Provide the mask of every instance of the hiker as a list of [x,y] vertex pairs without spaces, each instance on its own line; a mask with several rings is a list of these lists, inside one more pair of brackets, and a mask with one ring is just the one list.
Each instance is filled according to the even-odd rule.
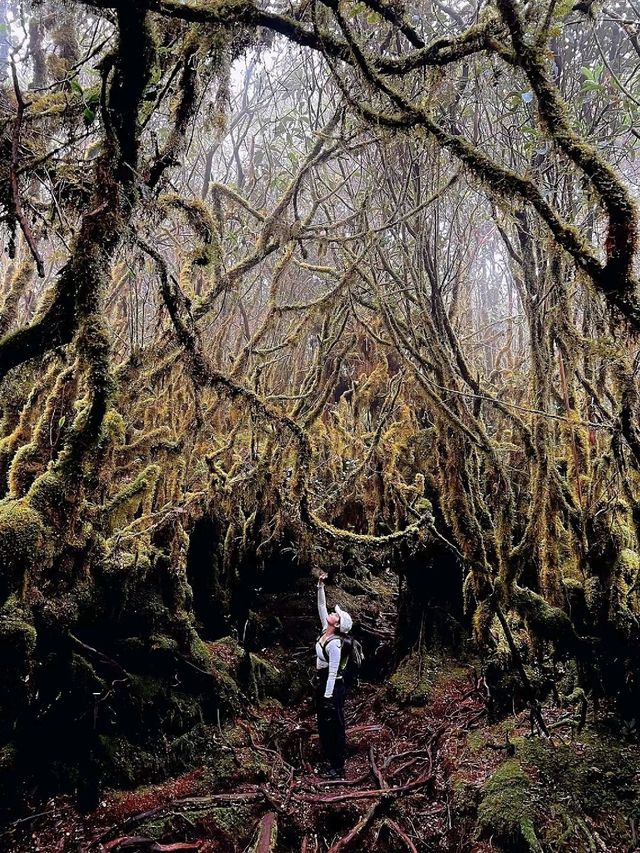
[[346,748],[344,708],[346,687],[341,668],[341,655],[343,644],[353,625],[352,617],[337,605],[331,614],[327,610],[324,585],[327,575],[322,573],[319,578],[317,596],[318,610],[323,632],[316,642],[316,705],[318,728],[322,751],[329,764],[329,768],[325,775],[329,778],[343,778]]

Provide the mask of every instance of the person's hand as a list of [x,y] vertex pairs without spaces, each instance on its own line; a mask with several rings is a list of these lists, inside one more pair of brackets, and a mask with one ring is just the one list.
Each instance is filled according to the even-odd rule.
[[329,578],[327,573],[321,573],[319,576],[318,581],[318,585],[324,585],[325,581]]

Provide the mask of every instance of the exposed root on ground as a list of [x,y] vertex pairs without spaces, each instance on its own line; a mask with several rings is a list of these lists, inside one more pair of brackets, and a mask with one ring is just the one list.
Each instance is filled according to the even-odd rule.
[[[258,853],[286,849],[318,853],[361,849],[420,850],[426,831],[434,837],[446,830],[447,753],[456,739],[465,740],[465,721],[477,717],[482,709],[478,697],[468,693],[468,682],[457,685],[455,702],[449,707],[452,721],[434,718],[428,709],[388,706],[384,688],[362,684],[349,702],[347,735],[350,752],[345,780],[323,780],[315,770],[320,757],[311,700],[296,708],[265,707],[226,732],[212,731],[213,749],[206,766],[174,781],[130,794],[109,794],[95,813],[81,818],[65,800],[51,804],[59,825],[67,825],[67,842],[50,847],[52,813],[34,819],[29,828],[35,850],[128,851],[200,850],[204,852],[247,849]],[[224,838],[217,817],[241,810],[248,820],[238,825],[235,839]],[[237,779],[215,779],[216,765],[223,754],[238,768]],[[254,760],[254,779],[243,781],[242,768]],[[16,851],[24,834],[15,825],[12,833]],[[414,818],[419,812],[421,825],[418,829]]]
[[[211,749],[198,769],[167,782],[128,793],[108,792],[97,811],[82,817],[66,797],[53,800],[28,819],[16,822],[3,835],[3,849],[16,853],[159,853],[198,850],[202,853],[339,853],[351,851],[455,851],[462,853],[535,848],[541,822],[557,820],[562,851],[580,850],[586,834],[600,839],[614,824],[599,822],[596,761],[607,785],[606,746],[595,737],[592,745],[568,739],[561,724],[567,714],[560,707],[546,706],[551,738],[532,736],[527,708],[494,725],[487,721],[487,697],[470,669],[451,669],[446,665],[435,674],[430,700],[423,706],[400,705],[391,698],[388,686],[361,685],[347,705],[349,755],[346,780],[323,780],[316,770],[320,756],[311,699],[294,709],[270,702],[225,728],[211,730]],[[612,759],[627,795],[637,767],[637,747],[622,748]],[[560,802],[572,802],[572,814],[561,813],[547,801],[554,786]],[[621,851],[619,828],[602,841],[608,851]],[[561,785],[575,785],[569,797]]]

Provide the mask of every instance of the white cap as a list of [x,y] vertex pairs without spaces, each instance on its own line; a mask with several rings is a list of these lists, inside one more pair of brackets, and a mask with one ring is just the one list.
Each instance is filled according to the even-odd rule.
[[353,626],[353,622],[352,618],[349,613],[343,610],[337,604],[334,609],[340,618],[340,623],[339,628],[340,632],[345,634],[350,632]]

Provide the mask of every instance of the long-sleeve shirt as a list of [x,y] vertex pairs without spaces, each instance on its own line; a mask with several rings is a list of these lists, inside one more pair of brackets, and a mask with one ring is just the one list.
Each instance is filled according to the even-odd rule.
[[[327,699],[332,697],[340,663],[342,642],[336,635],[332,635],[329,639],[325,641],[325,647],[329,660],[326,659],[323,647],[319,641],[316,642],[316,666],[319,671],[328,667],[329,671],[324,695]],[[325,585],[319,584],[317,597],[318,611],[323,631],[324,632],[328,625],[328,614],[324,586]]]

